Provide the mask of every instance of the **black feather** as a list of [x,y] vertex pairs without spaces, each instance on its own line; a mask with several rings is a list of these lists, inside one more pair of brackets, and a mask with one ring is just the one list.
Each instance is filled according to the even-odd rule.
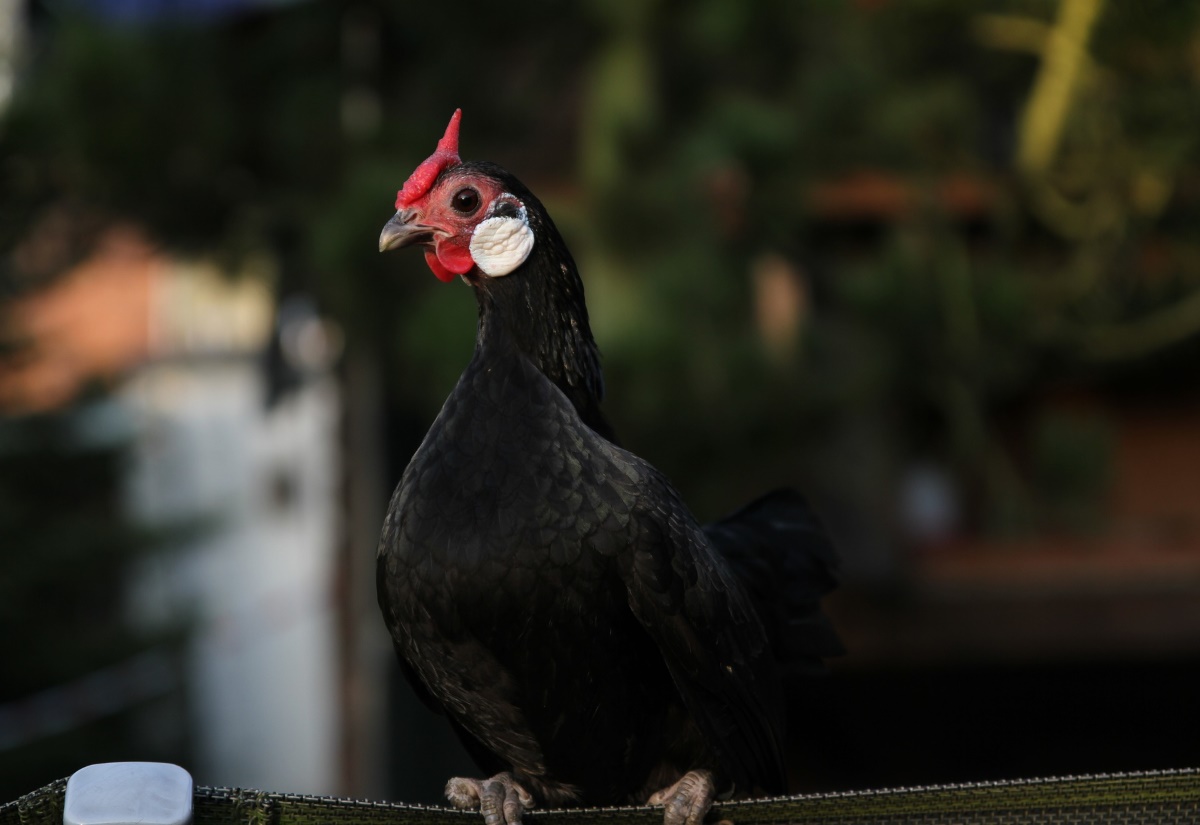
[[576,266],[542,204],[514,177],[491,164],[465,164],[454,169],[489,175],[526,205],[536,250],[522,266],[502,279],[469,274],[480,308],[475,355],[406,470],[390,503],[378,553],[378,598],[405,672],[428,705],[447,714],[484,771],[507,769],[544,804],[638,802],[688,769],[707,768],[742,790],[784,791],[782,670],[835,651],[836,639],[818,611],[818,598],[832,587],[836,556],[802,500],[787,491],[768,495],[718,523],[702,529],[663,475],[618,445],[602,412],[603,379]]

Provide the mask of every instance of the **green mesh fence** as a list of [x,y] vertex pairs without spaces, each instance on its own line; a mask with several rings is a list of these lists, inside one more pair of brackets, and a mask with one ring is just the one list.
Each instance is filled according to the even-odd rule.
[[[709,821],[729,820],[738,825],[789,823],[901,823],[905,825],[972,825],[984,823],[1044,825],[1174,823],[1200,823],[1200,770],[1170,771],[925,787],[787,797],[728,803],[715,807]],[[194,795],[194,825],[460,825],[479,821],[479,815],[440,808],[199,786]],[[60,780],[10,803],[0,806],[0,825],[61,825],[66,780]],[[532,811],[526,815],[527,823],[547,825],[574,823],[620,823],[624,825],[658,825],[663,817],[659,808],[623,808]]]

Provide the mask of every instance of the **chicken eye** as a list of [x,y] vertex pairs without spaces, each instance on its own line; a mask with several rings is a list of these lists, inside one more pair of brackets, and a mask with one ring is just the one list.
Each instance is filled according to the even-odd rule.
[[473,213],[478,209],[480,202],[480,197],[478,192],[471,188],[464,188],[453,195],[451,205],[456,211],[465,215]]

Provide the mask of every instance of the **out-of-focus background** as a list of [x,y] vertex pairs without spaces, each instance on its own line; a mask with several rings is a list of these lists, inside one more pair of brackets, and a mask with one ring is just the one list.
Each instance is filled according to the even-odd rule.
[[626,444],[668,472],[702,519],[714,517],[775,484],[794,483],[809,493],[844,553],[844,586],[828,603],[850,653],[792,697],[791,760],[797,791],[1200,765],[1200,5],[1086,0],[776,2],[772,0],[599,0],[583,3],[194,0],[0,0],[0,802],[96,761],[156,758],[184,764],[200,783],[435,802],[450,771],[472,771],[454,742],[403,686],[374,602],[373,553],[387,497],[473,348],[474,299],[463,285],[437,283],[417,253],[379,256],[376,241],[400,185],[463,106],[462,155],[507,166],[544,199],[580,262],[609,381],[608,412]]

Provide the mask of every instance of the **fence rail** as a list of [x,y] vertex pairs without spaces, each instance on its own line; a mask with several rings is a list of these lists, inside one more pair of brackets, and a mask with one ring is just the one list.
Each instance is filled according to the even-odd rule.
[[[1068,777],[794,796],[727,803],[716,806],[709,821],[729,820],[738,825],[778,825],[782,823],[830,824],[977,825],[988,823],[1043,825],[1075,823],[1180,825],[1200,822],[1200,768],[1139,773]],[[197,786],[191,789],[191,825],[461,825],[478,821],[480,815],[443,808],[215,787]],[[60,780],[0,807],[0,825],[64,825],[69,780]],[[529,825],[567,825],[571,823],[608,823],[612,825],[659,825],[662,810],[646,807],[530,811],[526,816]],[[109,825],[131,825],[142,817],[125,824],[118,818],[103,820]],[[68,818],[68,825],[90,825],[85,821]]]

